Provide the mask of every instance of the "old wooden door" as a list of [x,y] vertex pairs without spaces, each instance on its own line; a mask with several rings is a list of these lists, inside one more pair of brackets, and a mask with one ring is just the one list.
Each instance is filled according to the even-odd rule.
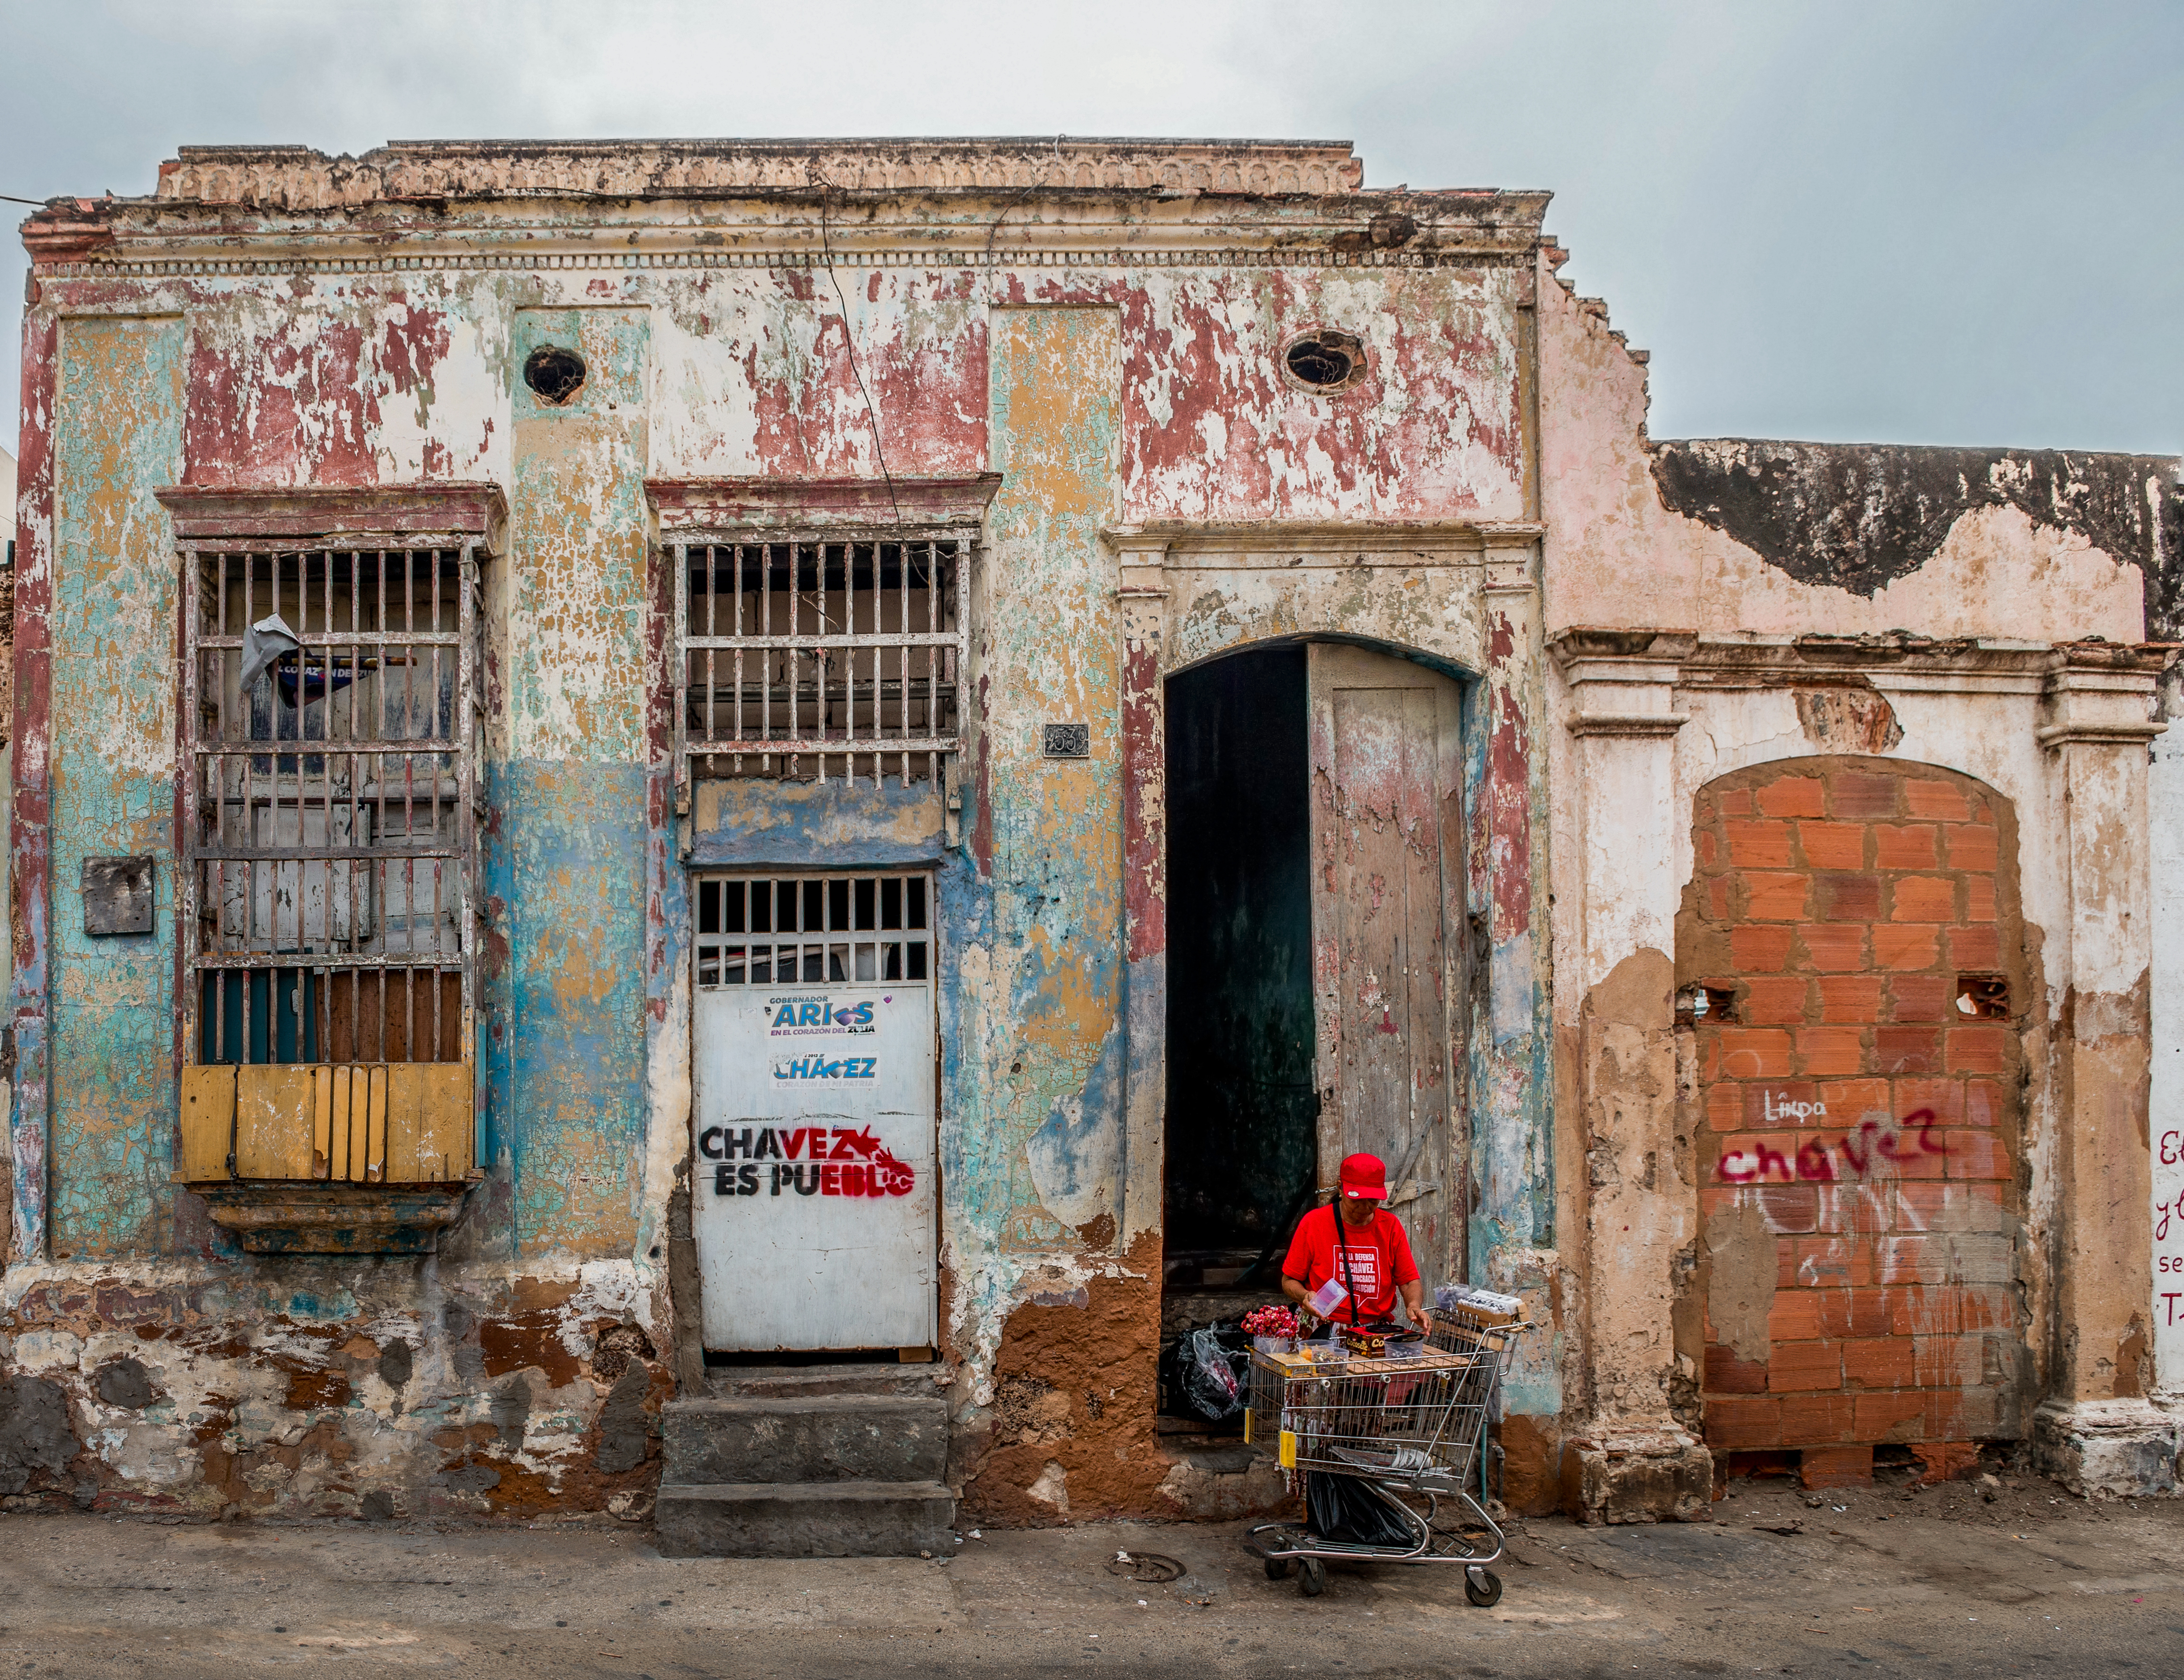
[[1341,1158],[1360,1150],[1379,1155],[1390,1174],[1390,1208],[1403,1219],[1427,1285],[1462,1275],[1467,1141],[1460,1106],[1456,1031],[1462,945],[1451,933],[1462,925],[1460,692],[1455,681],[1407,661],[1350,646],[1313,644],[1308,667],[1314,981],[1322,1187],[1332,1188]]
[[704,1346],[730,1352],[932,1347],[937,1334],[935,1030],[930,881],[923,876],[816,875],[766,879],[700,878],[694,963],[693,1220],[700,1271]]

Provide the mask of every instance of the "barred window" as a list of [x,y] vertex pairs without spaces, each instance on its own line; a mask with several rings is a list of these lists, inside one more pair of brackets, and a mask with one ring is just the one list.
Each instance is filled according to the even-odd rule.
[[187,963],[186,1036],[199,1064],[458,1062],[469,1059],[472,1015],[481,604],[476,544],[402,549],[199,547],[184,550],[184,856],[180,897]]
[[959,685],[963,662],[969,539],[872,536],[858,539],[677,543],[674,549],[682,641],[677,715],[678,743],[690,773],[701,776],[936,780],[960,740]]
[[925,875],[826,875],[782,877],[700,876],[697,880],[696,984],[701,988],[924,981],[931,977],[930,883]]

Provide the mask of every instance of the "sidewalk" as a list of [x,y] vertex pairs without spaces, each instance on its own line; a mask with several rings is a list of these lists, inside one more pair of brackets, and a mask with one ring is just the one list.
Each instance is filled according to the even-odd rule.
[[[1585,1530],[1554,1519],[1518,1528],[1496,1608],[1470,1608],[1456,1571],[1333,1568],[1325,1596],[1307,1601],[1291,1582],[1271,1582],[1235,1541],[1242,1526],[1100,1524],[965,1537],[952,1560],[674,1560],[660,1558],[642,1527],[435,1530],[425,1525],[176,1525],[76,1515],[0,1518],[0,1676],[176,1677],[421,1672],[549,1677],[1043,1673],[1062,1668],[1153,1675],[1540,1675],[1724,1672],[2120,1673],[2184,1659],[2184,1502],[2087,1505],[2031,1479],[1987,1504],[1974,1487],[1808,1496],[1779,1484],[1736,1485],[1711,1524]],[[1166,1554],[1186,1567],[1173,1583],[1142,1586],[1108,1572],[1117,1549]]]

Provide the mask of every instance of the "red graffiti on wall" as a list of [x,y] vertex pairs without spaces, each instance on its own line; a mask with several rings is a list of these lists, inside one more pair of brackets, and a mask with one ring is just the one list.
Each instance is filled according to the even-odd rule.
[[[1718,1178],[1730,1184],[1745,1184],[1769,1181],[1832,1181],[1843,1175],[1864,1179],[1881,1162],[1912,1160],[1922,1155],[1945,1155],[1947,1147],[1933,1135],[1939,1119],[1930,1108],[1921,1108],[1894,1124],[1869,1119],[1833,1146],[1818,1136],[1798,1147],[1794,1158],[1765,1144],[1725,1152],[1718,1166]],[[1837,1172],[1836,1151],[1840,1149],[1847,1174]],[[1918,1134],[1915,1147],[1907,1141],[1914,1129]]]

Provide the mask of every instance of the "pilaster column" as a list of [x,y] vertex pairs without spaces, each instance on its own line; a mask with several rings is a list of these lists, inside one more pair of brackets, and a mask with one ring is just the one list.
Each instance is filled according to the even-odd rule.
[[2176,1491],[2178,1423],[2153,1404],[2152,1158],[2148,1137],[2152,929],[2147,743],[2165,728],[2150,718],[2161,652],[2101,643],[2061,646],[2048,681],[2038,739],[2048,753],[2060,804],[2069,907],[2067,957],[2048,963],[2066,985],[2056,1044],[2053,1175],[2042,1197],[2054,1260],[2047,1399],[2035,1415],[2035,1448],[2042,1467],[2076,1491],[2141,1495]]
[[1115,542],[1120,556],[1119,600],[1122,638],[1123,875],[1124,908],[1124,1022],[1126,1050],[1122,1212],[1116,1248],[1124,1255],[1144,1234],[1160,1231],[1163,1183],[1166,1017],[1166,868],[1164,646],[1167,594],[1164,539],[1123,539]]
[[1557,957],[1557,984],[1576,989],[1576,1107],[1585,1142],[1585,1392],[1565,1486],[1576,1512],[1589,1522],[1700,1516],[1711,1505],[1712,1461],[1706,1447],[1674,1418],[1669,1401],[1676,1358],[1672,1318],[1676,1256],[1696,1235],[1696,1187],[1680,1175],[1675,1136],[1678,1102],[1674,1019],[1674,927],[1681,886],[1680,831],[1690,820],[1676,795],[1675,738],[1685,718],[1674,707],[1679,658],[1695,645],[1689,633],[1563,631],[1551,644],[1568,688],[1574,824],[1581,899],[1574,920],[1581,937]]

